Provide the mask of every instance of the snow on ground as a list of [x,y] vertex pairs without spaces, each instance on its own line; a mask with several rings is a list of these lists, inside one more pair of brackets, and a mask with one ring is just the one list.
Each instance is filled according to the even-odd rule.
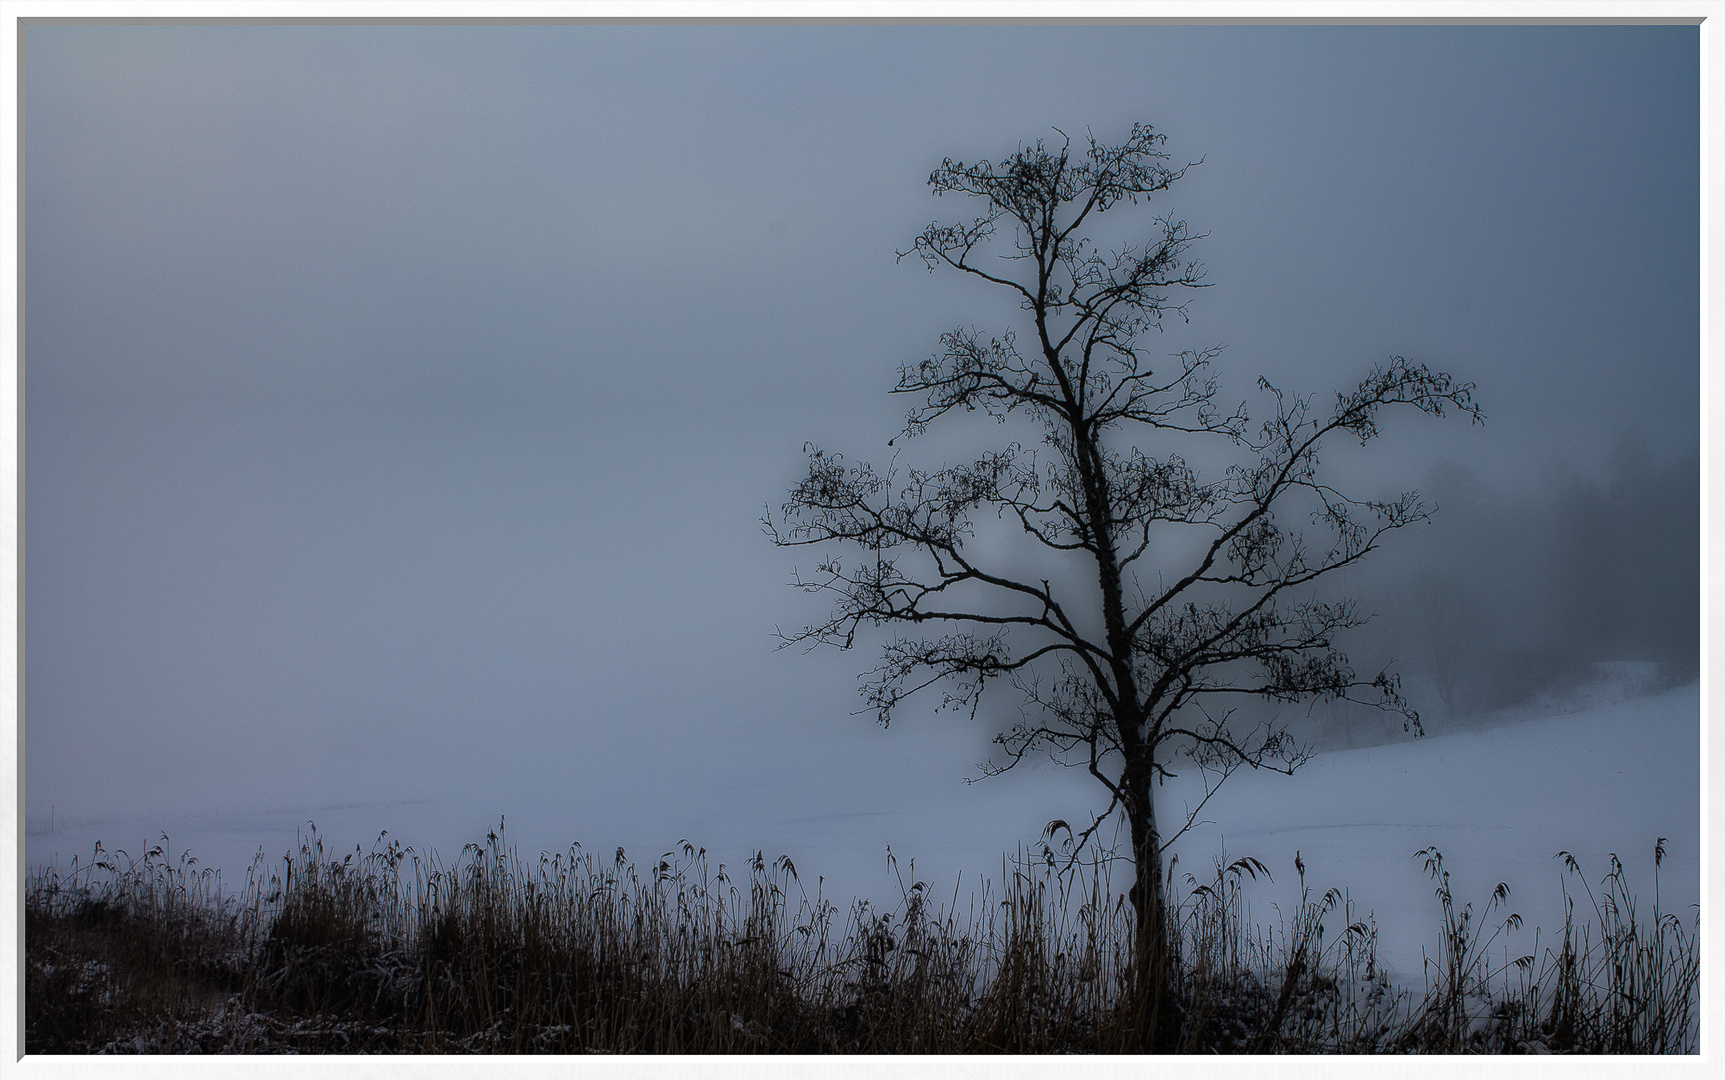
[[1442,852],[1456,900],[1482,910],[1500,880],[1511,889],[1509,909],[1527,920],[1523,930],[1503,940],[1513,957],[1532,950],[1535,926],[1542,927],[1541,948],[1563,921],[1559,850],[1576,856],[1596,894],[1613,852],[1621,858],[1644,911],[1653,905],[1653,846],[1665,836],[1667,854],[1659,873],[1660,908],[1690,915],[1699,899],[1699,695],[1696,683],[1654,696],[1603,704],[1585,712],[1544,716],[1482,730],[1318,756],[1293,775],[1235,775],[1202,811],[1203,822],[1177,846],[1184,858],[1205,866],[1224,841],[1230,855],[1254,855],[1269,865],[1278,885],[1253,903],[1260,922],[1276,921],[1268,901],[1293,899],[1293,852],[1300,851],[1314,892],[1346,886],[1358,907],[1376,914],[1381,954],[1393,972],[1418,979],[1422,947],[1435,948],[1440,910],[1417,850],[1434,845]]
[[[1596,702],[1585,711],[1525,718],[1498,726],[1316,756],[1293,776],[1239,773],[1204,807],[1199,824],[1175,846],[1180,868],[1204,879],[1217,855],[1257,857],[1275,876],[1247,892],[1255,921],[1273,926],[1298,895],[1293,860],[1299,851],[1315,895],[1332,886],[1347,888],[1359,913],[1377,918],[1380,954],[1394,974],[1418,984],[1422,953],[1438,942],[1439,907],[1416,851],[1434,844],[1442,851],[1457,900],[1482,910],[1497,882],[1506,882],[1525,927],[1501,942],[1511,957],[1533,951],[1535,927],[1542,927],[1541,948],[1562,924],[1559,850],[1574,853],[1597,893],[1613,852],[1623,860],[1644,910],[1651,907],[1653,844],[1667,837],[1659,884],[1661,908],[1688,914],[1699,898],[1699,692],[1694,684],[1652,696]],[[75,808],[32,809],[25,822],[28,866],[87,858],[95,842],[138,854],[167,834],[174,852],[188,850],[236,884],[258,851],[278,861],[312,820],[331,849],[370,846],[381,830],[421,851],[434,848],[445,861],[507,817],[507,838],[524,855],[565,850],[574,839],[607,856],[619,844],[643,867],[684,837],[736,868],[756,849],[793,858],[811,895],[821,874],[826,896],[843,904],[855,895],[895,902],[899,887],[885,859],[890,844],[906,885],[919,878],[964,904],[980,877],[1000,874],[1002,853],[1034,845],[1044,825],[1058,816],[1080,825],[1100,805],[1093,782],[1076,770],[1034,769],[971,785],[961,781],[975,756],[973,733],[923,731],[905,736],[906,755],[887,775],[848,773],[843,767],[771,768],[715,779],[682,779],[683,800],[639,799],[640,778],[598,762],[560,782],[507,793],[475,792],[396,802],[175,816],[79,815]],[[1162,788],[1164,822],[1198,797],[1194,777],[1185,774]]]

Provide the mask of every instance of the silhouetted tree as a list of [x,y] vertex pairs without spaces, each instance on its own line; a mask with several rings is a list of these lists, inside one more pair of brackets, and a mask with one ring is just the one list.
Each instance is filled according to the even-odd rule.
[[1459,577],[1434,571],[1420,574],[1407,594],[1423,638],[1418,654],[1431,684],[1445,708],[1445,717],[1454,718],[1471,677],[1477,675],[1480,665],[1480,605],[1472,596],[1468,583]]
[[[1275,725],[1235,731],[1229,701],[1365,700],[1419,723],[1388,671],[1362,680],[1336,646],[1337,634],[1367,621],[1355,602],[1317,597],[1318,580],[1363,558],[1386,532],[1427,518],[1416,492],[1383,502],[1350,497],[1319,478],[1318,448],[1333,434],[1371,440],[1386,405],[1440,415],[1450,406],[1478,418],[1471,386],[1396,357],[1326,407],[1258,380],[1270,412],[1253,428],[1244,409],[1219,410],[1214,349],[1177,353],[1167,368],[1151,366],[1139,340],[1171,313],[1185,314],[1170,294],[1202,284],[1203,268],[1187,257],[1197,238],[1183,221],[1159,216],[1148,242],[1109,247],[1088,238],[1104,214],[1148,201],[1181,179],[1189,167],[1170,168],[1163,135],[1136,124],[1124,142],[1023,146],[997,163],[944,161],[928,180],[935,194],[973,197],[982,213],[963,224],[930,224],[906,255],[994,284],[1019,302],[1022,331],[989,336],[964,327],[945,334],[932,358],[901,368],[895,392],[916,399],[901,436],[915,436],[947,414],[982,411],[1002,422],[1019,415],[1040,426],[1041,448],[1010,442],[963,464],[926,471],[854,464],[811,445],[808,473],[765,527],[779,545],[839,548],[798,586],[836,599],[830,619],[784,637],[786,642],[854,644],[863,625],[909,628],[888,640],[864,691],[883,726],[906,697],[939,682],[947,705],[974,713],[986,683],[1004,677],[1024,695],[1026,719],[997,736],[1000,772],[1040,749],[1088,770],[1109,794],[1108,807],[1075,837],[1075,851],[1117,810],[1125,815],[1135,867],[1135,985],[1153,1046],[1168,1032],[1168,959],[1161,851],[1177,834],[1164,834],[1153,793],[1180,753],[1204,770],[1206,797],[1239,766],[1293,771],[1305,754]],[[1044,556],[1028,573],[1025,559],[990,560],[975,525],[992,516],[1006,522]],[[1237,462],[1207,480],[1182,454],[1207,441]]]

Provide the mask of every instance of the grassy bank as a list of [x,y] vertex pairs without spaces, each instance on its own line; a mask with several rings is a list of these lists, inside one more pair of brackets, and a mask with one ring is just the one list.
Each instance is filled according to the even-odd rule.
[[[1016,860],[973,896],[937,898],[925,882],[904,882],[896,908],[837,907],[787,859],[756,858],[735,874],[686,843],[645,868],[580,849],[525,861],[496,833],[447,862],[388,841],[337,857],[313,831],[289,857],[255,866],[237,889],[160,846],[136,857],[99,851],[89,863],[33,874],[26,886],[25,1052],[764,1053],[1109,1053],[1147,1050],[1122,996],[1131,917],[1103,858],[1069,870],[1044,860]],[[1477,909],[1451,895],[1439,853],[1422,851],[1444,940],[1420,987],[1392,985],[1375,962],[1376,932],[1341,892],[1308,889],[1300,866],[1301,904],[1270,929],[1250,923],[1241,887],[1268,869],[1252,858],[1216,864],[1201,878],[1169,868],[1176,904],[1179,1052],[1472,1052],[1695,1053],[1698,1037],[1696,925],[1658,908],[1639,913],[1616,858],[1603,879],[1590,880],[1572,858],[1565,865],[1570,914],[1560,937],[1519,958],[1503,952],[1501,933],[1517,924],[1502,886]]]

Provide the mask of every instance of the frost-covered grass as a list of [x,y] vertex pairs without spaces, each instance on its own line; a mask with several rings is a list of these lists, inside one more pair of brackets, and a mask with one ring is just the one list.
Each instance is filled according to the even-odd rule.
[[336,858],[314,832],[274,869],[258,862],[238,892],[162,848],[33,875],[26,894],[26,1052],[950,1053],[1015,1052],[1694,1052],[1697,1038],[1695,926],[1657,907],[1641,916],[1617,861],[1597,887],[1573,859],[1567,866],[1578,898],[1561,936],[1538,952],[1497,962],[1494,945],[1510,921],[1501,886],[1479,912],[1452,895],[1439,853],[1424,852],[1445,947],[1422,986],[1398,985],[1376,961],[1377,930],[1339,889],[1316,895],[1298,867],[1299,903],[1267,929],[1249,921],[1241,886],[1270,870],[1252,857],[1216,863],[1204,880],[1171,867],[1178,1027],[1171,1043],[1150,1047],[1127,999],[1130,915],[1102,858],[1062,871],[1059,861],[1017,859],[969,904],[939,901],[924,881],[901,883],[899,904],[886,911],[860,901],[846,911],[805,888],[793,862],[755,857],[738,879],[686,843],[643,871],[579,849],[524,862],[496,831],[449,863],[389,841]]

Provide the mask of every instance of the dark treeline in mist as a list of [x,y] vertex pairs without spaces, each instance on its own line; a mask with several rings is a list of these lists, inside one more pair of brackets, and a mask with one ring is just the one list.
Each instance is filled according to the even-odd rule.
[[[1656,460],[1638,437],[1623,438],[1605,475],[1594,477],[1554,464],[1537,484],[1518,485],[1464,466],[1440,465],[1421,488],[1426,500],[1438,508],[1431,524],[1379,553],[1351,585],[1378,617],[1349,644],[1361,669],[1393,663],[1429,734],[1494,712],[1562,702],[1591,690],[1646,693],[1694,679],[1699,669],[1699,482],[1697,457]],[[1313,734],[1350,745],[1391,734],[1380,718],[1354,708],[1314,717]]]

